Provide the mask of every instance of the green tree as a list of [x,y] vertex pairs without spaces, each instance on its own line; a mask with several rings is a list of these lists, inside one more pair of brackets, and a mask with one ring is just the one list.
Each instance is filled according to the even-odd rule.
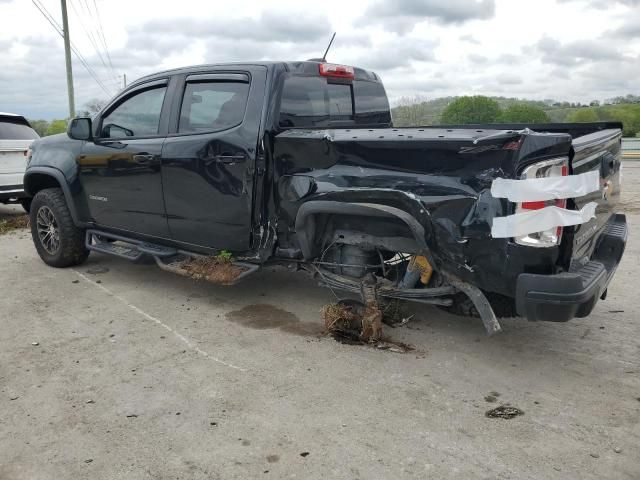
[[590,108],[582,108],[572,112],[567,116],[567,121],[572,123],[577,122],[596,122],[600,120],[597,113],[594,109]]
[[636,105],[616,105],[607,112],[607,119],[615,121],[619,121],[623,123],[623,135],[627,137],[632,137],[637,136],[640,131],[640,106]]
[[67,128],[67,120],[52,120],[49,124],[45,134],[47,136],[66,132]]
[[500,120],[505,123],[550,123],[550,118],[541,108],[523,103],[519,103],[510,106],[501,113]]
[[107,101],[102,99],[95,99],[95,98],[84,104],[84,110],[80,110],[77,114],[79,116],[87,116],[92,117],[99,113],[105,105],[106,105]]
[[45,136],[48,128],[49,124],[50,123],[45,120],[29,120],[29,122],[34,130],[38,133],[39,136]]
[[465,96],[458,98],[449,104],[443,111],[441,121],[444,124],[462,124],[485,123],[494,123],[498,121],[501,113],[500,106],[496,101],[484,96]]

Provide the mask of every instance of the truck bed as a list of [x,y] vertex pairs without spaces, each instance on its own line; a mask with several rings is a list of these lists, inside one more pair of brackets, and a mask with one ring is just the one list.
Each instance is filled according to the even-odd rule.
[[[504,285],[500,293],[513,296],[516,277],[505,284],[505,277],[515,272],[552,273],[569,269],[572,262],[587,257],[593,252],[598,235],[612,216],[619,197],[619,167],[621,126],[618,122],[588,124],[500,125],[481,125],[359,129],[291,129],[276,136],[274,150],[277,176],[299,175],[308,178],[315,184],[315,198],[340,198],[363,202],[382,202],[408,212],[418,218],[426,214],[428,242],[432,245],[439,265],[488,290]],[[600,171],[603,185],[611,184],[612,190],[606,199],[600,191],[568,202],[567,209],[577,210],[590,201],[597,203],[596,218],[578,227],[565,227],[562,244],[555,248],[538,248],[522,247],[491,235],[493,218],[514,214],[514,204],[503,198],[492,198],[491,184],[496,178],[519,179],[524,167],[541,159],[567,157],[573,162],[570,174],[594,170]],[[282,206],[287,217],[295,218],[299,204],[284,202]]]

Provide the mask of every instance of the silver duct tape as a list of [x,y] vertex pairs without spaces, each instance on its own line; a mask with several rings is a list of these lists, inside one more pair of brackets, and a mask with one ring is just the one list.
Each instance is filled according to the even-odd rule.
[[560,226],[571,226],[586,223],[590,220],[595,217],[597,204],[594,202],[586,204],[581,210],[569,210],[554,206],[546,207],[539,210],[533,210],[503,217],[497,217],[493,219],[492,229],[491,234],[493,238],[508,238],[521,236],[543,231]]

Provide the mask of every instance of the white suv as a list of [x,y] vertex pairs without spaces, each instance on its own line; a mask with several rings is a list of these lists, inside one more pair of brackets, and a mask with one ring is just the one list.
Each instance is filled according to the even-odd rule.
[[28,121],[20,115],[0,112],[0,203],[21,203],[28,213],[31,200],[24,192],[23,179],[27,163],[29,146],[39,136],[31,127]]

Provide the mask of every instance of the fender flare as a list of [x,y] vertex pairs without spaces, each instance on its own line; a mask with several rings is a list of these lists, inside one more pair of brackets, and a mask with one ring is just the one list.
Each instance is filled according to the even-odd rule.
[[418,246],[420,255],[424,255],[434,265],[432,256],[425,240],[425,230],[415,217],[403,210],[386,205],[367,203],[350,203],[335,201],[310,201],[303,204],[297,212],[295,223],[295,229],[300,248],[305,259],[310,260],[313,255],[313,239],[316,227],[313,217],[319,214],[350,215],[393,218],[401,220],[410,230]]
[[54,178],[60,186],[62,190],[74,224],[81,226],[84,223],[79,221],[76,206],[74,202],[68,182],[66,178],[62,172],[56,168],[44,166],[33,166],[35,167],[30,167],[26,170],[23,181],[25,191],[29,196],[34,197],[33,192],[31,192],[28,186],[30,176],[34,174],[39,174],[48,176]]

